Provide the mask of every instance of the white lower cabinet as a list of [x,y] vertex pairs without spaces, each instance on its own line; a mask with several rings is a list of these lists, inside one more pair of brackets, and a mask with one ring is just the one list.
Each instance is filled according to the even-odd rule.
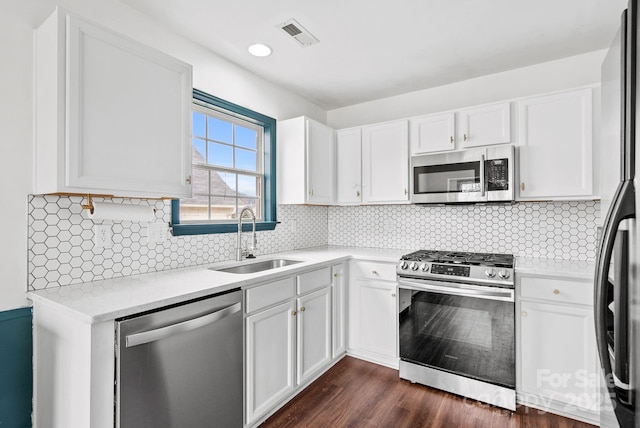
[[249,312],[246,317],[246,388],[245,392],[246,396],[246,425],[253,425],[292,396],[297,390],[328,367],[332,361],[332,293],[331,268],[316,269],[291,277],[247,289],[245,293],[246,307]]
[[250,422],[287,397],[294,390],[294,381],[293,377],[294,359],[293,353],[294,347],[295,321],[295,301],[288,301],[246,318],[246,372],[247,390],[246,399],[247,421]]
[[301,384],[312,378],[320,368],[328,364],[332,357],[331,340],[332,333],[331,328],[331,288],[326,287],[297,299],[297,365],[297,383]]
[[353,266],[353,272],[349,298],[349,353],[361,358],[396,368],[398,367],[397,346],[397,310],[396,295],[397,284],[395,280],[395,264],[366,262],[355,262]]
[[568,280],[561,278],[522,275],[517,279],[520,295],[518,321],[519,327],[518,342],[519,360],[518,400],[524,404],[545,409],[568,416],[594,422],[598,421],[598,366],[594,330],[593,309],[590,305],[592,290],[589,281]]

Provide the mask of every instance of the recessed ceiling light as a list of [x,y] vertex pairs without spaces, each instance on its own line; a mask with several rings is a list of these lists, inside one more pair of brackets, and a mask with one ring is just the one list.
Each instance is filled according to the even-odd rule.
[[268,46],[263,44],[257,43],[257,44],[250,45],[248,49],[249,53],[255,56],[260,57],[264,57],[269,56],[272,52],[271,48]]

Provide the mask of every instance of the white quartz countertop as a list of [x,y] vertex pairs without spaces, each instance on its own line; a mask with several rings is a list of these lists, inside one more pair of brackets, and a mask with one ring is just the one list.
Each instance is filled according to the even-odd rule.
[[[238,263],[233,261],[219,263],[91,282],[29,292],[28,296],[36,306],[41,305],[68,313],[88,324],[106,321],[139,313],[237,288],[247,287],[274,280],[316,267],[322,267],[346,260],[355,259],[396,263],[402,255],[414,251],[409,249],[391,249],[327,246],[290,251],[262,256],[253,261],[281,258],[300,260],[303,262],[279,268],[250,274],[237,274],[215,271],[207,268],[223,268]],[[533,274],[554,275],[588,279],[593,277],[594,263],[556,260],[517,258],[516,265],[516,272]]]
[[595,262],[549,259],[525,258],[519,257],[516,260],[516,274],[529,274],[557,276],[576,279],[593,280],[595,272]]
[[29,292],[28,297],[36,304],[36,310],[39,304],[69,313],[83,322],[94,323],[110,320],[139,313],[237,288],[246,287],[270,281],[316,267],[320,267],[352,258],[386,262],[395,262],[410,250],[394,250],[328,246],[298,250],[262,256],[248,262],[278,258],[302,260],[303,262],[275,269],[249,274],[238,274],[222,272],[207,269],[211,267],[221,268],[234,265],[238,262],[232,261],[186,268],[97,281]]

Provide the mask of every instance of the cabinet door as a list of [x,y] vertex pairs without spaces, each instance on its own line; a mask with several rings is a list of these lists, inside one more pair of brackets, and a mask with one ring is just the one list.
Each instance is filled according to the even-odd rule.
[[69,192],[83,190],[120,195],[129,195],[190,197],[191,153],[191,109],[192,95],[190,66],[141,44],[86,22],[71,15],[68,21],[67,82],[67,118],[65,186]]
[[510,142],[510,103],[507,102],[478,107],[470,109],[466,109],[460,112],[462,124],[462,147],[466,148]]
[[447,151],[455,149],[455,113],[451,112],[418,117],[410,120],[411,128],[410,142],[411,150],[411,155],[442,151]]
[[373,354],[374,357],[389,358],[396,358],[396,337],[397,333],[396,322],[396,282],[355,279],[354,284],[354,297],[350,307],[354,312],[352,319],[353,325],[353,335],[350,339],[353,347],[360,351]]
[[331,287],[326,287],[297,299],[298,310],[297,315],[297,384],[301,384],[313,377],[322,367],[329,363],[332,357],[331,340],[332,333],[331,328]]
[[332,357],[336,358],[343,354],[346,350],[346,310],[347,286],[346,269],[344,264],[332,265],[332,330],[333,334],[332,339]]
[[520,317],[520,352],[521,360],[520,369],[521,373],[520,392],[546,397],[590,410],[597,410],[597,399],[598,371],[592,309],[522,301]]
[[410,199],[408,193],[409,185],[408,126],[406,119],[377,125],[368,126],[363,129],[363,141],[362,148],[363,162],[362,166],[363,176],[363,203],[393,203],[406,202]]
[[287,397],[294,390],[294,353],[295,323],[296,315],[295,302],[291,300],[267,310],[246,317],[246,419],[247,425],[258,418],[275,405]]
[[334,162],[334,133],[333,129],[309,119],[307,121],[307,157],[306,161],[307,169],[307,199],[308,203],[321,204],[328,204],[334,202],[334,185],[335,181]]
[[361,128],[336,131],[336,150],[337,154],[336,158],[337,188],[337,202],[341,204],[358,204],[362,201],[361,192],[361,181],[362,173],[361,164],[362,160],[361,141]]
[[575,197],[590,197],[593,193],[592,160],[592,98],[590,88],[553,95],[527,99],[519,102],[520,161],[519,165],[520,181],[519,199],[529,199]]

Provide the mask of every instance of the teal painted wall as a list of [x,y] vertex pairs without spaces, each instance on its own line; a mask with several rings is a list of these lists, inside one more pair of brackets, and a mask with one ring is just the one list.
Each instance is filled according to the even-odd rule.
[[0,428],[31,428],[33,367],[32,364],[32,308],[22,308],[8,311],[0,312]]

